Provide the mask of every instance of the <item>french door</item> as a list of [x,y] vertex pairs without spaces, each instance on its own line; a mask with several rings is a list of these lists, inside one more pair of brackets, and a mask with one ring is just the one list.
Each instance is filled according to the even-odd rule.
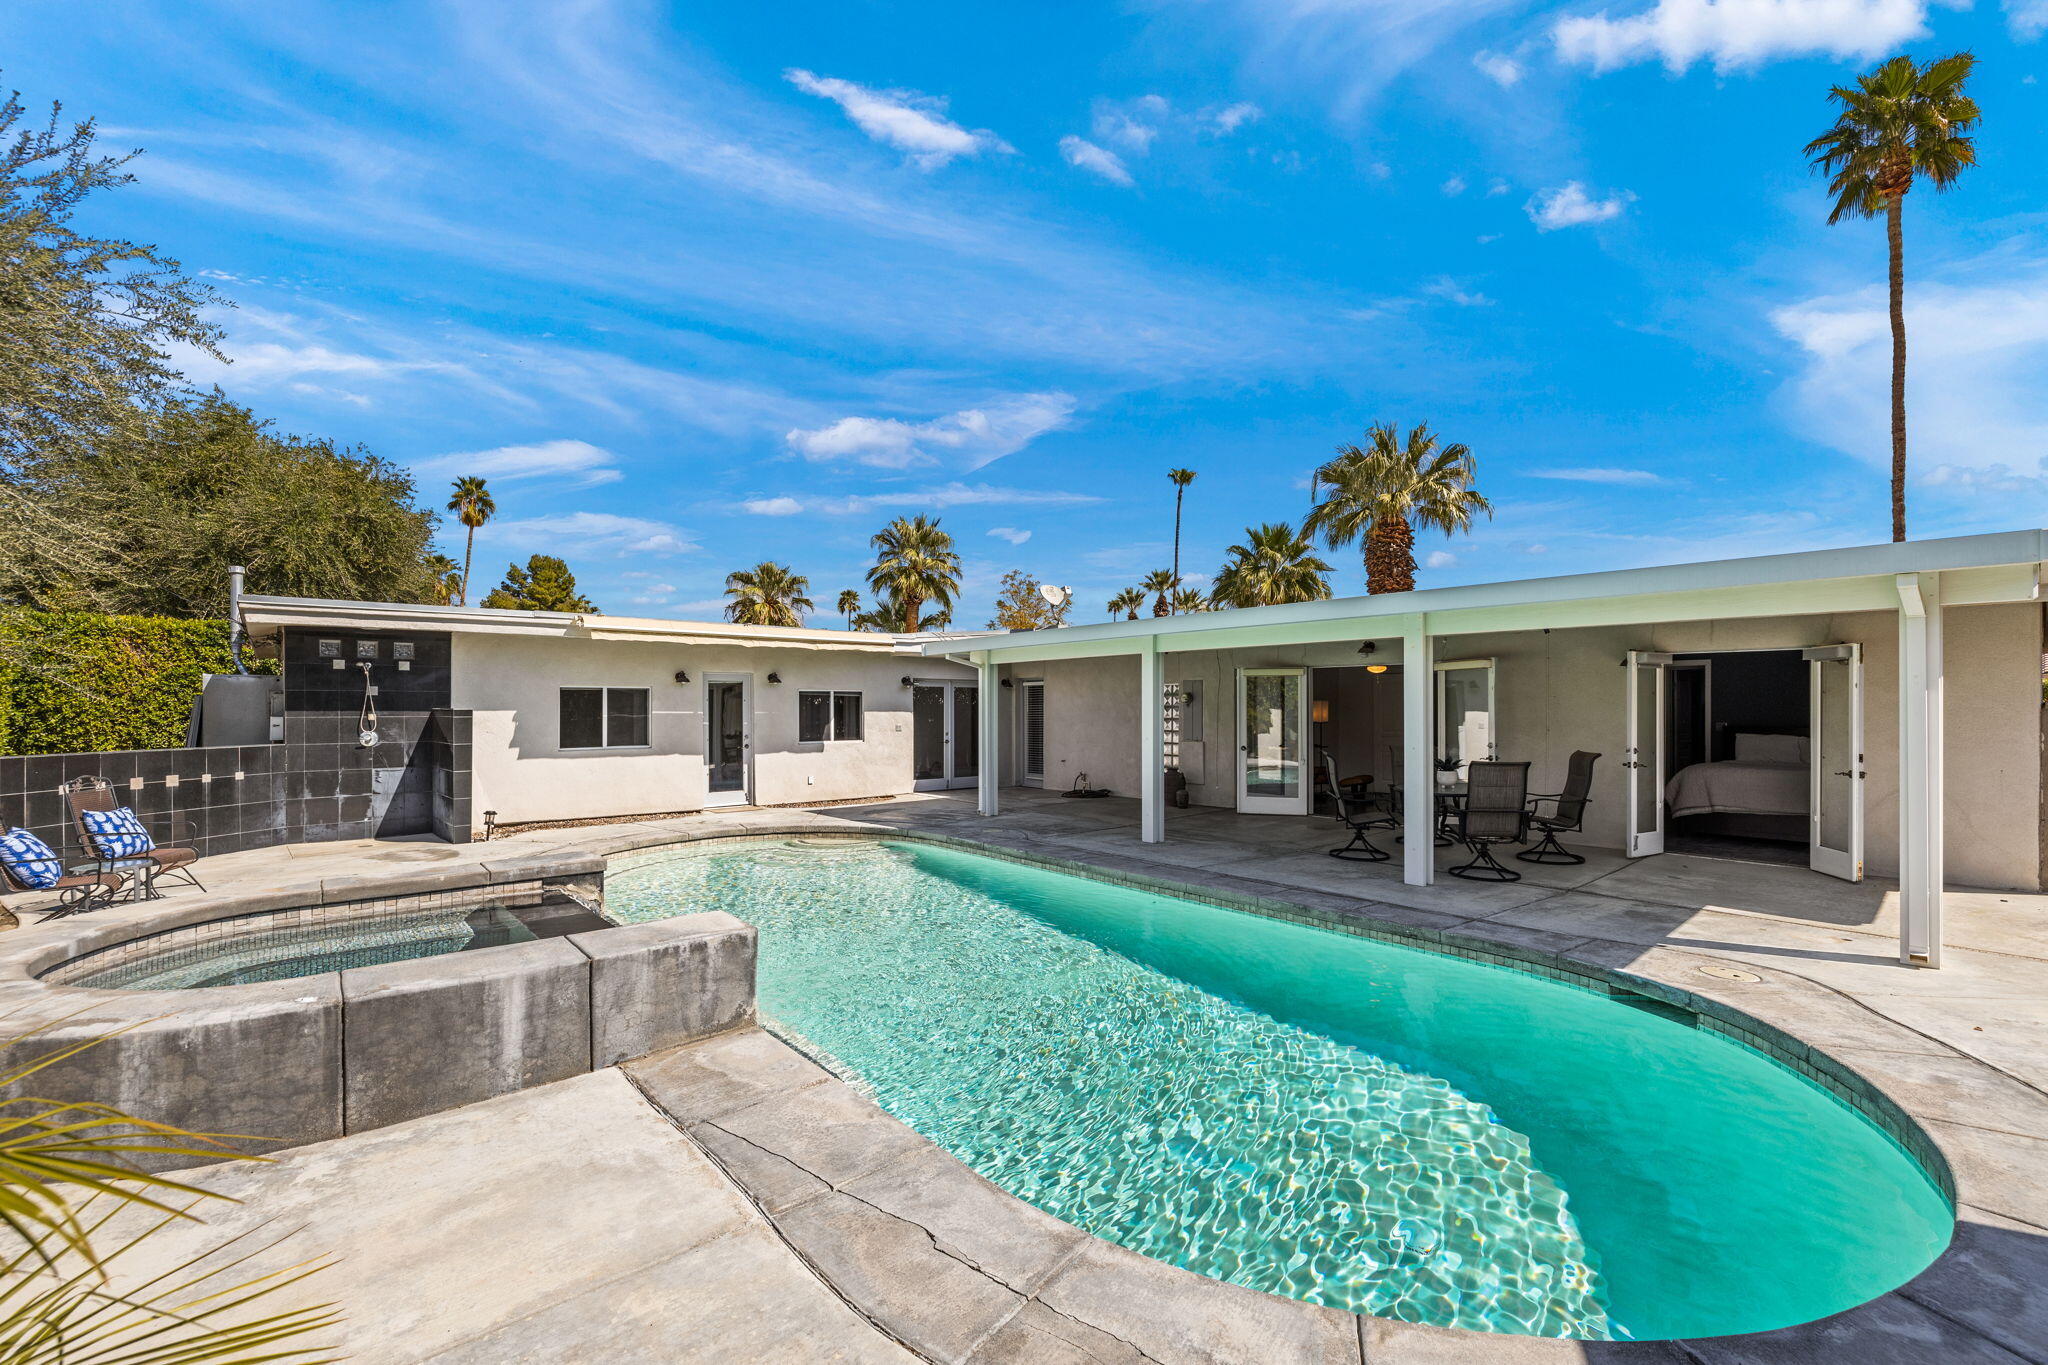
[[1304,744],[1308,674],[1307,668],[1238,669],[1239,759],[1237,766],[1237,809],[1243,813],[1307,814],[1311,808],[1312,782]]
[[1464,780],[1469,763],[1497,758],[1495,711],[1495,660],[1487,659],[1440,661],[1435,664],[1437,733],[1437,757],[1457,761],[1459,779]]
[[1669,669],[1673,658],[1669,654],[1629,650],[1627,657],[1627,741],[1623,765],[1627,775],[1627,855],[1640,857],[1663,853],[1665,838],[1666,731]]
[[976,786],[979,771],[978,684],[945,681],[913,684],[913,785],[918,791]]
[[1859,644],[1846,644],[1803,650],[1810,672],[1810,818],[1809,865],[1813,870],[1851,881],[1862,880],[1864,831],[1863,670]]
[[751,802],[751,674],[710,674],[704,679],[706,724],[707,806],[746,805]]
[[1017,684],[1019,716],[1019,742],[1018,769],[1020,785],[1043,787],[1045,778],[1046,727],[1044,681],[1021,681]]

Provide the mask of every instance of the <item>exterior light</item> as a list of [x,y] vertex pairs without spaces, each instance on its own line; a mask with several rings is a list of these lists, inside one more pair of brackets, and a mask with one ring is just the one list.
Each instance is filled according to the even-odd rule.
[[679,685],[684,685],[690,683],[690,677],[686,670],[678,670],[674,675],[674,681]]
[[1361,643],[1357,651],[1358,655],[1370,655],[1375,653],[1377,648],[1376,642],[1368,640]]
[[906,675],[901,678],[902,685],[906,688],[910,688],[914,686],[914,677]]
[[497,819],[497,811],[488,809],[484,813],[484,841],[489,841],[493,836]]
[[767,676],[766,681],[772,685],[780,685],[782,681],[778,672],[770,672]]
[[1013,687],[1013,680],[1008,677],[1003,677],[1000,684],[1003,689],[1008,689]]
[[1372,664],[1366,666],[1366,671],[1370,674],[1385,674],[1388,670],[1388,666],[1383,664]]

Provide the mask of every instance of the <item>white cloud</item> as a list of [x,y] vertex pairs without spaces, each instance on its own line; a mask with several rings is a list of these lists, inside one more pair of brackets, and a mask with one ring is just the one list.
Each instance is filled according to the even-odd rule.
[[[2023,41],[2030,41],[2040,37],[2048,28],[2048,0],[2005,0],[2004,8],[2008,26],[2015,37]],[[2031,74],[2023,78],[2023,83],[2032,84],[2036,80]]]
[[1420,292],[1427,296],[1441,299],[1461,307],[1492,306],[1494,300],[1480,292],[1467,290],[1450,276],[1441,276],[1421,286]]
[[1637,196],[1623,189],[1604,199],[1596,200],[1590,196],[1582,182],[1572,181],[1563,186],[1540,191],[1524,207],[1539,231],[1546,232],[1568,227],[1603,222],[1618,217]]
[[1927,34],[1928,0],[1658,0],[1648,9],[1618,18],[1602,13],[1561,17],[1552,29],[1559,55],[1600,72],[1658,58],[1673,72],[1682,72],[1698,61],[1710,60],[1718,71],[1746,70],[1779,58],[1824,56],[1840,60],[1878,57]]
[[1432,569],[1448,568],[1458,563],[1456,555],[1448,551],[1439,550],[1429,553],[1424,562],[1424,567]]
[[570,479],[579,487],[617,482],[624,476],[613,464],[616,457],[605,449],[580,440],[560,439],[527,445],[514,445],[479,451],[446,454],[419,461],[413,467],[416,473],[427,478],[476,476],[506,482],[535,478]]
[[742,509],[750,514],[774,517],[790,516],[800,513],[804,505],[794,498],[786,496],[750,499],[741,504]]
[[[2042,454],[2048,451],[2048,396],[2039,379],[2048,369],[2048,255],[2024,255],[2008,246],[1930,277],[1912,280],[1907,291],[1909,456],[1915,471],[1954,470],[1941,479],[1965,493],[1995,469],[2023,478],[2042,473]],[[1876,466],[1888,466],[1890,338],[1886,298],[1880,286],[1850,293],[1809,298],[1771,310],[1770,321],[1800,352],[1801,368],[1783,394],[1797,425],[1813,439]]]
[[1228,136],[1244,125],[1262,117],[1262,111],[1257,105],[1247,102],[1237,102],[1213,111],[1207,115],[1209,124],[1219,135]]
[[1014,546],[1021,545],[1030,539],[1033,533],[1031,531],[1008,527],[996,527],[989,530],[986,534],[1005,540]]
[[1105,499],[1092,495],[953,482],[943,485],[893,490],[873,494],[803,499],[802,511],[833,515],[855,515],[895,509],[930,512],[965,506],[1078,506],[1099,503]]
[[860,129],[872,139],[905,152],[920,169],[932,172],[958,157],[978,155],[984,151],[1012,151],[1008,145],[987,130],[967,130],[945,117],[945,101],[910,91],[875,89],[837,78],[821,77],[800,68],[786,70],[784,78],[801,90],[836,102]]
[[510,543],[522,554],[557,553],[563,549],[626,554],[681,554],[700,548],[683,530],[661,521],[596,512],[581,511],[563,514],[487,523],[479,532],[479,538],[502,545]]
[[1089,172],[1117,185],[1128,187],[1135,183],[1121,157],[1107,149],[1075,135],[1066,135],[1059,140],[1059,150],[1069,164]]
[[786,437],[789,446],[812,461],[848,459],[864,465],[898,469],[943,463],[971,472],[1020,449],[1043,434],[1065,425],[1077,405],[1071,394],[1054,392],[1008,395],[977,408],[966,409],[925,422],[913,423],[891,418],[849,416],[821,428],[791,430]]
[[1096,101],[1090,129],[1098,141],[1116,144],[1138,155],[1145,155],[1161,131],[1160,124],[1171,112],[1169,103],[1161,96],[1152,93],[1127,102]]
[[1490,182],[1487,192],[1487,197],[1496,197],[1508,194],[1511,188],[1508,182],[1504,179],[1496,177]]
[[1523,75],[1521,64],[1513,58],[1503,54],[1487,51],[1481,51],[1474,54],[1472,60],[1475,67],[1490,79],[1503,87],[1512,87],[1520,81]]
[[1448,196],[1454,197],[1462,194],[1467,187],[1467,183],[1462,176],[1454,174],[1445,180],[1440,187],[1442,193]]
[[1649,485],[1664,482],[1660,475],[1644,470],[1616,467],[1578,467],[1522,471],[1531,477],[1565,481],[1612,485]]

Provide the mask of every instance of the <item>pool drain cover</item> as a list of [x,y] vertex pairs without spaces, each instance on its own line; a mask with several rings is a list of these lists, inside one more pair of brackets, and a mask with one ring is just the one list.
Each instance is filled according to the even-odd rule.
[[1700,973],[1722,979],[1746,982],[1759,982],[1763,979],[1758,974],[1734,967],[1717,964],[1707,964],[1696,968]]

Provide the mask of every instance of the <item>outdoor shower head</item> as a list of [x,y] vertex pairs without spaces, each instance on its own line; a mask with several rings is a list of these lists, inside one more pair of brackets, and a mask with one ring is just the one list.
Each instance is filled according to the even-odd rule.
[[380,738],[377,728],[377,717],[374,706],[373,697],[372,670],[367,662],[357,664],[364,677],[364,692],[359,715],[359,726],[358,743],[360,747],[372,748],[378,743]]

